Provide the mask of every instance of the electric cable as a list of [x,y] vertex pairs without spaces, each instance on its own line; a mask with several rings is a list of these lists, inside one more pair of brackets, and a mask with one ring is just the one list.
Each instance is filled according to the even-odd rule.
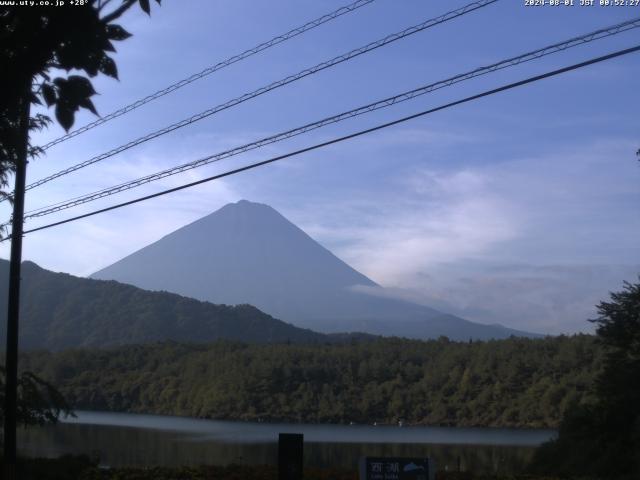
[[424,30],[451,20],[494,3],[500,0],[478,0],[458,9],[450,11],[437,17],[430,19],[401,31],[387,36],[381,39],[328,60],[250,92],[194,115],[190,117],[119,146],[109,151],[50,175],[26,186],[26,190],[32,189],[55,179],[111,157],[124,151],[193,123],[257,97],[275,89],[279,88],[316,73],[339,64],[376,49]]
[[620,33],[640,26],[640,17],[604,28],[520,55],[485,66],[387,98],[280,133],[212,155],[104,189],[28,211],[25,215],[25,219],[41,217],[131,189],[158,180],[215,162],[271,144],[291,138],[328,125],[407,101],[445,87],[483,75],[527,62],[580,45]]
[[114,119],[130,112],[148,103],[171,93],[183,87],[229,66],[286,41],[319,26],[371,3],[376,0],[358,0],[354,2],[315,19],[261,44],[208,67],[199,72],[172,84],[145,97],[123,107],[49,142],[40,148],[44,150],[81,134]]
[[24,234],[31,233],[61,225],[138,203],[215,180],[236,174],[304,153],[348,140],[430,114],[501,92],[505,91],[591,65],[635,52],[640,51],[640,45],[622,50],[538,75],[519,81],[515,82],[452,102],[363,130],[278,156],[269,159],[254,163],[183,185],[121,203],[73,217],[24,231]]

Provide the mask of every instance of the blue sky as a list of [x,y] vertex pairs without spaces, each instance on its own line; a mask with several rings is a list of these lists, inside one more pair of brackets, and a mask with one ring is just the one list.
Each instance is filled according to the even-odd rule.
[[[432,305],[477,321],[548,333],[589,331],[594,304],[640,273],[640,165],[634,155],[640,145],[638,103],[639,53],[424,117],[368,136],[173,195],[26,236],[23,256],[49,269],[85,276],[227,203],[244,198],[271,205],[348,263],[389,289],[388,293]],[[460,73],[640,15],[640,7],[525,7],[521,0],[503,0],[478,11],[397,42],[263,96],[27,193],[27,210],[119,183]],[[135,36],[119,45],[116,58],[121,81],[96,78],[96,108],[104,114],[347,3],[339,1],[167,1],[149,18],[136,10],[122,22]],[[370,5],[215,74],[92,131],[50,149],[47,156],[29,163],[29,182],[162,127],[342,53],[468,3],[463,1],[377,0]],[[124,194],[28,223],[28,228],[163,189],[429,108],[496,86],[640,43],[640,28],[424,96],[416,100],[140,188]],[[35,139],[42,143],[64,133],[56,125]],[[75,126],[91,121],[91,114],[81,113]],[[2,245],[0,252],[7,259],[8,245]]]

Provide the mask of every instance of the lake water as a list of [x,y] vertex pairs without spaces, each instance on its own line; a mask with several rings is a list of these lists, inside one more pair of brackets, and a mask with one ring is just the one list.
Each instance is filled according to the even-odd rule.
[[530,459],[536,446],[552,437],[556,432],[545,430],[345,425],[280,424],[218,421],[166,416],[77,411],[77,418],[64,419],[57,425],[19,430],[18,438],[20,453],[30,456],[57,456],[67,453],[83,453],[98,457],[103,465],[113,466],[188,465],[237,463],[242,464],[277,464],[277,433],[303,433],[305,442],[304,448],[305,464],[311,466],[338,466],[354,469],[360,456],[432,456],[440,468],[453,468],[459,456],[464,468],[478,472],[519,472]]

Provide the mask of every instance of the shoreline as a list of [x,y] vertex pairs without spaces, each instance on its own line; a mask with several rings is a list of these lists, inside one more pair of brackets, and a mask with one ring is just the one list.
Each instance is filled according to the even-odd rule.
[[277,442],[277,433],[291,432],[302,433],[306,443],[329,444],[414,445],[438,445],[492,447],[536,447],[556,436],[558,431],[547,429],[527,429],[476,427],[434,427],[426,426],[366,425],[285,423],[257,422],[202,419],[177,416],[93,411],[77,411],[77,418],[61,419],[61,425],[74,425],[89,428],[122,428],[141,431],[157,432],[157,436],[167,432],[179,435],[191,442],[214,442],[224,444],[269,444]]
[[[106,415],[123,416],[154,417],[182,421],[191,421],[214,422],[222,424],[237,424],[261,426],[278,425],[320,427],[366,427],[408,429],[449,429],[495,431],[532,432],[558,433],[557,428],[548,427],[477,425],[479,424],[463,425],[439,425],[416,423],[401,423],[403,424],[378,422],[366,423],[321,423],[306,421],[295,421],[284,419],[250,420],[240,418],[236,419],[203,417],[182,416],[173,414],[127,411],[79,409],[74,409],[73,413],[84,415]],[[87,425],[94,424],[84,421],[79,421],[70,416],[62,417],[58,420],[62,423]],[[133,425],[118,424],[114,426],[139,426]],[[99,422],[94,425],[108,425],[107,423]]]

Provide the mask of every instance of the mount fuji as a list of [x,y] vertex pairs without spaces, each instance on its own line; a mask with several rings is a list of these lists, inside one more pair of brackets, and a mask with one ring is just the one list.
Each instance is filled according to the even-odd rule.
[[337,332],[362,332],[424,339],[446,336],[454,340],[505,338],[511,336],[535,336],[529,333],[513,330],[496,324],[486,325],[473,322],[416,303],[365,293],[367,287],[383,288],[341,260],[268,205],[243,200],[225,206],[215,212],[177,230],[92,275],[93,279],[114,280],[148,290],[166,291],[217,304],[250,304],[274,317],[298,326],[326,333]]

